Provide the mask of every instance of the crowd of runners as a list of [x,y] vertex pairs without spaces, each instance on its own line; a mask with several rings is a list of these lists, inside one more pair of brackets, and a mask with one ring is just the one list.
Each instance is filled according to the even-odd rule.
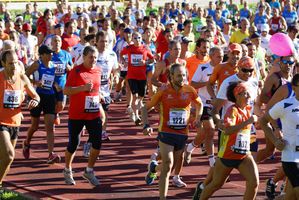
[[[278,182],[282,182],[281,192],[286,200],[299,199],[299,76],[296,71],[299,64],[298,16],[299,12],[299,1],[282,0],[260,1],[256,4],[243,0],[236,4],[224,1],[210,1],[207,9],[196,4],[175,1],[163,3],[160,7],[155,7],[151,0],[143,8],[138,0],[125,2],[123,11],[115,6],[114,0],[108,8],[95,0],[72,7],[66,0],[57,0],[55,9],[40,10],[37,3],[27,3],[24,12],[13,17],[5,4],[0,2],[0,46],[1,50],[0,85],[0,190],[15,156],[15,149],[22,118],[21,107],[30,110],[31,124],[22,146],[24,159],[30,159],[31,141],[39,127],[40,117],[44,119],[49,156],[46,160],[48,164],[60,162],[63,155],[65,159],[65,167],[62,173],[66,184],[75,186],[76,182],[73,177],[72,164],[77,149],[80,144],[80,137],[86,135],[89,139],[83,146],[83,155],[89,159],[82,177],[94,186],[101,185],[93,169],[100,153],[102,141],[113,139],[107,132],[110,104],[124,101],[127,107],[123,117],[129,118],[146,135],[151,135],[154,131],[148,116],[149,111],[160,117],[156,144],[153,148],[145,178],[146,184],[150,185],[154,183],[159,171],[159,185],[160,199],[166,199],[171,175],[173,185],[177,187],[187,187],[188,180],[183,181],[180,175],[184,166],[192,162],[192,152],[197,148],[201,148],[208,161],[210,169],[205,179],[199,180],[192,199],[208,199],[228,181],[232,170],[236,168],[246,181],[246,189],[243,199],[255,199],[259,185],[259,174],[257,165],[265,160],[274,156],[276,150],[282,152],[281,165],[274,176],[266,181],[265,195],[270,199],[275,199]],[[55,128],[59,128],[61,112],[68,103],[68,142],[64,155],[55,154]],[[262,129],[265,134],[266,147],[260,150],[256,134],[257,129]],[[188,141],[189,130],[197,134],[193,141]],[[285,42],[274,40],[279,35]]]

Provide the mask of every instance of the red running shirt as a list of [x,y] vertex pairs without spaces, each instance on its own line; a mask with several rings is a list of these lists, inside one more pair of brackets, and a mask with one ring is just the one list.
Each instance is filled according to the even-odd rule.
[[133,45],[128,45],[130,46],[126,46],[121,52],[121,56],[126,55],[127,55],[128,59],[128,68],[127,77],[128,79],[141,80],[146,80],[146,65],[138,65],[139,61],[144,60],[152,59],[154,58],[152,54],[148,48],[144,45],[137,47]]
[[84,91],[70,96],[69,119],[78,120],[92,120],[96,118],[100,117],[99,107],[100,105],[99,93],[100,83],[101,71],[99,67],[95,67],[91,69],[85,68],[82,63],[81,65],[74,67],[70,72],[66,83],[66,87],[76,87],[84,85],[90,82],[93,84],[93,89],[89,92]]

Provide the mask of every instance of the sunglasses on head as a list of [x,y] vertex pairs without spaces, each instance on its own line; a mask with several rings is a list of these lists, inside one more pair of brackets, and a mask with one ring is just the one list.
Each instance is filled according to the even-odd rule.
[[281,60],[283,64],[293,65],[295,62],[295,61]]
[[251,73],[255,70],[253,69],[251,69],[241,68],[241,71],[244,73]]

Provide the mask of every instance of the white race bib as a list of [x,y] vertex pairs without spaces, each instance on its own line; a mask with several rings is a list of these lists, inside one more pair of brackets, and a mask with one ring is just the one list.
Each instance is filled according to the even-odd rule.
[[187,124],[187,111],[183,109],[171,109],[169,113],[169,121],[168,125],[170,128],[177,129],[182,129],[186,128]]
[[248,154],[246,153],[250,151],[250,130],[241,130],[237,135],[236,139],[235,144],[233,147],[233,151],[236,153],[241,154]]
[[141,54],[132,54],[131,57],[131,64],[134,66],[140,66],[140,63],[143,59],[143,55]]
[[43,74],[41,81],[42,81],[42,86],[44,89],[48,89],[50,90],[52,88],[54,81],[55,76],[46,74]]
[[299,152],[299,135],[297,132],[296,137],[296,144],[295,151],[298,152]]
[[61,63],[54,63],[55,71],[55,75],[57,76],[61,76],[65,74],[65,68],[66,70],[65,64]]
[[85,112],[89,113],[94,112],[99,112],[99,96],[86,96],[85,99],[85,106],[84,108]]
[[103,71],[103,72],[101,76],[101,86],[106,85],[107,85],[109,80],[108,73],[107,71]]
[[20,106],[21,102],[21,90],[6,90],[4,91],[4,95],[3,104],[4,108],[18,108]]
[[271,24],[271,29],[275,31],[278,30],[279,25],[277,24]]

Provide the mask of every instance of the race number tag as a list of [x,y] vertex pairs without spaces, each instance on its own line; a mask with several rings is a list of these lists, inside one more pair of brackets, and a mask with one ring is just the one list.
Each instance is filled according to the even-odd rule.
[[65,64],[61,63],[54,63],[55,69],[55,75],[57,76],[61,76],[65,74],[65,68],[66,70]]
[[274,31],[278,30],[279,25],[277,24],[271,24],[271,29]]
[[85,99],[85,106],[84,108],[85,112],[90,113],[99,112],[99,96],[86,96]]
[[299,152],[299,135],[297,132],[296,137],[296,144],[295,151],[298,152]]
[[182,129],[186,128],[187,124],[187,111],[183,109],[171,109],[169,113],[169,121],[168,126],[173,129]]
[[4,97],[3,102],[4,108],[18,108],[20,106],[21,102],[21,90],[5,90],[4,93]]
[[103,71],[102,75],[101,76],[101,86],[109,84],[108,83],[108,72],[107,71]]
[[134,66],[140,66],[140,63],[143,59],[143,55],[141,54],[132,54],[131,57],[131,64]]
[[50,90],[52,89],[53,84],[55,76],[46,74],[43,74],[41,81],[42,81],[42,88]]
[[237,135],[236,139],[235,144],[233,147],[233,151],[236,153],[246,155],[250,150],[250,130],[241,130]]
[[197,25],[196,27],[196,31],[199,32],[200,32],[202,27],[204,26],[200,25]]

